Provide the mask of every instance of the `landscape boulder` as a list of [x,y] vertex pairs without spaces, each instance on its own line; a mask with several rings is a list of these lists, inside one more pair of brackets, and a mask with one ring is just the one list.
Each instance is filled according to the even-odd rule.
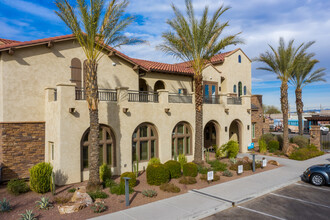
[[272,160],[268,161],[268,164],[270,164],[278,166],[280,165],[278,161]]
[[87,189],[83,186],[76,190],[71,199],[70,202],[64,205],[58,206],[58,211],[59,209],[60,214],[67,214],[75,212],[77,212],[87,206],[91,205],[93,202],[92,198],[87,194],[86,190]]
[[286,153],[284,154],[289,157],[295,150],[299,148],[299,146],[298,145],[294,143],[290,143]]

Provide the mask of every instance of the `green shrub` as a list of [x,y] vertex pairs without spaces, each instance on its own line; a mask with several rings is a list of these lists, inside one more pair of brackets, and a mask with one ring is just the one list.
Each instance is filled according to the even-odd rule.
[[183,175],[186,176],[196,177],[198,173],[197,166],[195,163],[189,162],[191,163],[187,163],[183,165]]
[[[250,170],[252,170],[252,162],[243,161],[239,161],[235,164],[233,164],[228,168],[231,170],[236,171],[238,170],[238,166],[241,165],[243,165],[243,171]],[[261,163],[257,163],[256,161],[255,167],[256,169],[261,168]]]
[[223,176],[230,177],[234,176],[232,175],[234,174],[230,171],[228,170],[226,170],[223,172]]
[[215,150],[216,158],[218,158],[225,157],[227,154],[228,153],[224,150],[225,144],[221,145],[221,146],[216,148]]
[[179,178],[181,175],[181,165],[178,161],[172,160],[167,161],[164,165],[168,168],[168,169],[170,173],[170,177],[173,178]]
[[277,137],[274,135],[270,133],[265,133],[267,134],[263,134],[260,139],[263,139],[266,143],[268,145],[270,141],[277,140]]
[[179,154],[178,159],[179,164],[180,162],[181,168],[182,169],[183,169],[183,165],[187,163],[187,159],[185,155],[183,154]]
[[105,186],[106,188],[110,188],[112,186],[116,185],[117,183],[112,179],[107,179],[105,182]]
[[101,213],[105,211],[106,209],[107,211],[107,206],[105,206],[103,202],[97,202],[93,204],[92,203],[91,209],[92,209],[94,213]]
[[147,190],[143,190],[142,193],[143,196],[148,197],[150,198],[155,197],[157,196],[157,192],[154,190],[151,189]]
[[302,161],[302,160],[306,160],[315,157],[320,156],[324,154],[324,152],[319,150],[318,149],[317,147],[313,145],[309,145],[309,146],[297,149],[293,152],[292,153],[289,157],[290,159]]
[[45,193],[50,191],[51,185],[51,177],[53,168],[51,164],[50,163],[42,162],[43,163],[39,163],[34,166],[29,170],[30,174],[30,189],[38,193]]
[[224,145],[223,150],[225,152],[227,152],[227,157],[232,158],[236,158],[237,155],[239,151],[239,146],[238,142],[232,140],[228,142]]
[[272,153],[276,151],[279,150],[279,142],[277,140],[273,140],[269,142],[268,145],[268,150],[271,154]]
[[23,216],[21,218],[21,220],[36,220],[37,218],[36,219],[34,212],[33,214],[33,210],[26,210],[26,212],[22,214],[19,215]]
[[71,188],[67,191],[70,193],[74,193],[76,190],[76,188]]
[[0,200],[0,212],[9,212],[13,209],[12,208],[9,201],[6,200],[6,198],[3,198],[3,201]]
[[[119,184],[114,184],[114,185],[110,187],[110,193],[113,194],[120,195],[124,195],[125,193],[125,184],[121,183]],[[134,191],[130,186],[129,188],[129,192],[130,194],[134,192]]]
[[99,171],[100,180],[101,182],[105,182],[107,179],[111,179],[111,170],[108,166],[107,164],[103,163],[104,164],[100,166]]
[[283,135],[276,135],[276,137],[279,143],[279,150],[282,150],[283,148],[283,144],[284,138],[283,140]]
[[259,139],[258,143],[259,145],[259,152],[261,153],[265,153],[267,150],[267,146],[266,142],[262,139]]
[[109,196],[108,194],[102,191],[97,191],[93,192],[88,192],[88,195],[94,200],[98,198],[103,199],[108,198]]
[[121,173],[120,182],[125,184],[125,181],[124,177],[128,177],[132,179],[129,179],[129,186],[133,188],[134,187],[136,186],[136,175],[132,172],[126,172],[122,174]]
[[161,164],[160,160],[161,159],[157,158],[154,157],[150,159],[148,163],[148,165],[157,164]]
[[300,147],[307,147],[309,143],[309,139],[303,136],[298,135],[293,137],[290,140],[290,142],[296,144]]
[[160,189],[163,191],[168,192],[176,193],[180,192],[180,188],[175,185],[172,183],[164,183],[160,185]]
[[[219,181],[220,180],[220,176],[215,174],[214,174],[212,182],[213,181]],[[201,180],[206,181],[207,181],[207,174],[202,174],[200,177]]]
[[169,181],[170,177],[170,172],[166,166],[162,164],[154,164],[152,165],[148,165],[146,172],[147,182],[150,185],[160,185]]
[[226,170],[227,166],[227,164],[225,163],[223,163],[218,160],[212,160],[214,161],[209,161],[209,163],[214,171],[222,171]]
[[198,172],[198,173],[203,174],[207,174],[208,170],[209,171],[213,169],[200,165],[197,166]]
[[7,191],[12,194],[14,195],[18,195],[22,193],[29,191],[29,188],[26,182],[22,179],[13,179],[9,181],[7,185]]
[[195,177],[187,176],[182,176],[179,181],[180,184],[184,184],[186,185],[193,184],[197,183],[197,181]]
[[47,197],[41,197],[40,201],[36,201],[37,205],[37,206],[39,209],[43,209],[48,210],[51,206],[52,208],[52,204],[49,202],[49,198]]

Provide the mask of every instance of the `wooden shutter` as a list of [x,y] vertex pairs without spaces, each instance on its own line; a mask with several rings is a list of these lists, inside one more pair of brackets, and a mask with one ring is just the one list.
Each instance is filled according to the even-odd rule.
[[78,89],[82,89],[82,78],[81,69],[82,71],[81,65],[81,61],[77,58],[73,58],[71,61],[71,82],[76,84],[76,88]]

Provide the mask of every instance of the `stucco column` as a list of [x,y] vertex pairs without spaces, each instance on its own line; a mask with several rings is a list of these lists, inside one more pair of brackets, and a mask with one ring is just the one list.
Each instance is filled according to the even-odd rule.
[[168,104],[168,100],[169,92],[168,90],[160,89],[162,90],[158,90],[159,99],[159,103],[162,104]]
[[116,87],[117,95],[117,103],[120,104],[124,104],[128,103],[128,97],[129,99],[128,90],[130,88],[126,87]]
[[242,95],[241,97],[242,101],[242,105],[247,107],[249,110],[251,107],[251,96],[249,95]]
[[311,125],[310,132],[310,144],[312,144],[316,146],[320,151],[321,143],[321,135],[320,126],[318,125]]
[[220,104],[225,104],[223,105],[227,106],[227,94],[225,93],[221,93],[219,94],[220,98]]
[[62,104],[70,104],[74,102],[75,100],[75,88],[76,84],[72,83],[61,83],[56,85],[57,89],[57,101],[58,101]]
[[48,87],[46,88],[45,89],[45,98],[46,102],[56,101],[55,100],[56,95],[57,97],[57,92],[55,95],[56,89],[52,87]]

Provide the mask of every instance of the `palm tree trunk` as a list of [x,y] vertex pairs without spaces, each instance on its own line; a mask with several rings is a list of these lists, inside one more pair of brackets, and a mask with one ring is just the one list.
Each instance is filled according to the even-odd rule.
[[282,81],[281,88],[281,108],[283,116],[283,146],[282,150],[285,154],[287,151],[289,146],[288,129],[288,86],[287,81]]
[[87,187],[89,191],[94,191],[100,187],[99,170],[99,128],[98,105],[98,95],[97,72],[97,65],[96,61],[91,60],[87,60],[86,65],[87,74],[86,75],[86,99],[88,104],[90,120],[90,136],[89,155],[89,179]]
[[195,145],[194,160],[197,164],[198,163],[202,162],[202,153],[203,133],[203,95],[202,78],[202,74],[196,74],[195,77]]
[[296,109],[298,117],[299,134],[299,135],[303,135],[303,121],[302,116],[303,110],[302,93],[302,89],[300,88],[296,88],[295,92],[296,98]]

